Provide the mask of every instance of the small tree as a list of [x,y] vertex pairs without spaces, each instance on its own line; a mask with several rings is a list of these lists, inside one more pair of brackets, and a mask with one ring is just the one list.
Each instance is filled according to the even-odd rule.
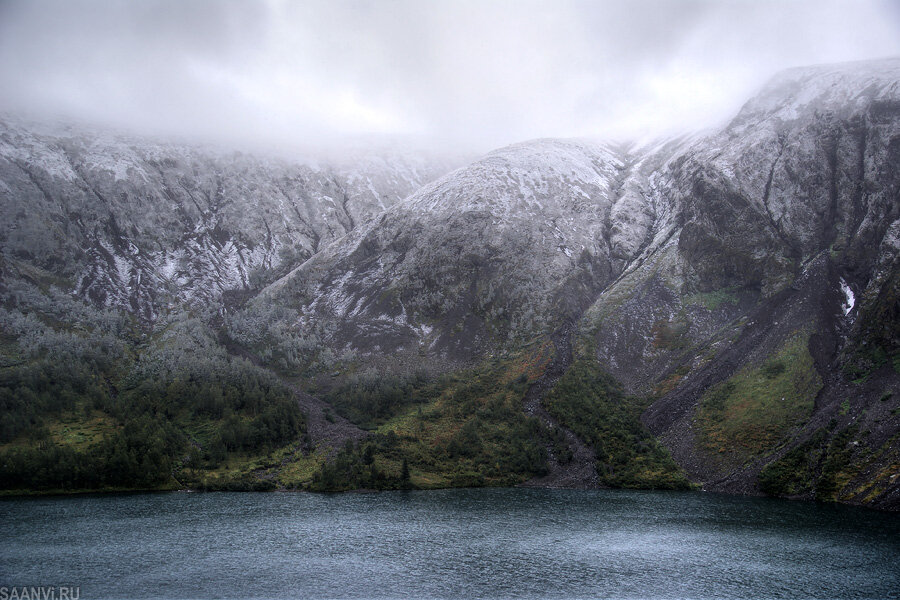
[[409,489],[410,485],[410,474],[407,460],[405,457],[402,462],[401,473],[401,480],[403,488]]

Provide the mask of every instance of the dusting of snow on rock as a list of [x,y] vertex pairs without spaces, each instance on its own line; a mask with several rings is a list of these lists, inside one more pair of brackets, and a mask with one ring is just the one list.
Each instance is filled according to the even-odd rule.
[[7,238],[10,252],[31,255],[75,269],[75,292],[106,306],[123,308],[151,319],[158,307],[181,303],[194,305],[216,300],[226,291],[249,292],[262,287],[427,183],[456,166],[458,159],[391,149],[382,157],[379,150],[356,149],[350,157],[306,161],[274,155],[252,155],[228,149],[130,137],[106,131],[23,121],[12,117],[0,117],[0,237]]

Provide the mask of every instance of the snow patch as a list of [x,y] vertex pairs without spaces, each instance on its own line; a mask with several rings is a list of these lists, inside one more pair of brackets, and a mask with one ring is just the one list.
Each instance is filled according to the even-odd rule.
[[845,280],[841,277],[840,282],[840,287],[845,299],[842,305],[842,309],[845,316],[849,314],[855,305],[855,296],[852,290]]

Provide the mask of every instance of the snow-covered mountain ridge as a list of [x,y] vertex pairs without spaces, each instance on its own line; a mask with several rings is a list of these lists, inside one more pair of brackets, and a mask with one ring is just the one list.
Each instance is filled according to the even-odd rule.
[[456,158],[437,158],[396,152],[358,153],[351,164],[333,159],[301,162],[209,148],[173,144],[74,130],[33,129],[13,119],[0,123],[0,204],[4,255],[59,272],[74,283],[76,293],[110,307],[123,308],[152,321],[160,308],[182,303],[196,305],[218,300],[223,292],[255,290],[281,270],[287,270],[453,166]]

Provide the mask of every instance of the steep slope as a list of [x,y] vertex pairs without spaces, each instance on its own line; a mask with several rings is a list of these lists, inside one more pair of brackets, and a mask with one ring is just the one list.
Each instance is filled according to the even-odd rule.
[[[897,371],[890,363],[898,354],[897,288],[900,193],[897,149],[900,145],[900,60],[795,70],[780,75],[721,132],[693,144],[656,174],[648,195],[668,204],[673,217],[655,225],[667,236],[654,242],[617,282],[604,292],[583,321],[584,350],[632,391],[660,396],[643,418],[693,478],[713,489],[752,492],[759,474],[769,464],[818,435],[820,440],[806,451],[818,455],[796,475],[805,481],[785,488],[800,494],[815,495],[824,476],[825,450],[851,426],[853,430],[832,453],[846,451],[840,485],[823,495],[896,506],[898,459],[895,440],[900,427],[896,413]],[[788,374],[793,385],[778,387]],[[740,419],[738,429],[722,425]],[[800,352],[786,350],[798,342]],[[724,446],[717,439],[731,434]]]
[[452,160],[396,151],[355,153],[340,160],[317,161],[253,156],[247,154],[33,124],[8,119],[0,123],[0,237],[6,261],[19,260],[57,274],[71,283],[77,294],[107,307],[124,309],[152,322],[162,308],[183,304],[199,306],[218,300],[226,291],[244,292],[259,288],[451,167]]
[[641,246],[650,219],[629,211],[630,223],[619,219],[612,230],[611,219],[628,199],[622,197],[622,187],[629,174],[631,157],[622,149],[585,141],[539,140],[501,149],[420,189],[417,193],[315,257],[266,290],[259,303],[278,303],[296,307],[301,319],[334,324],[329,344],[362,352],[422,351],[446,358],[466,361],[504,350],[579,316],[592,295],[607,285]]

